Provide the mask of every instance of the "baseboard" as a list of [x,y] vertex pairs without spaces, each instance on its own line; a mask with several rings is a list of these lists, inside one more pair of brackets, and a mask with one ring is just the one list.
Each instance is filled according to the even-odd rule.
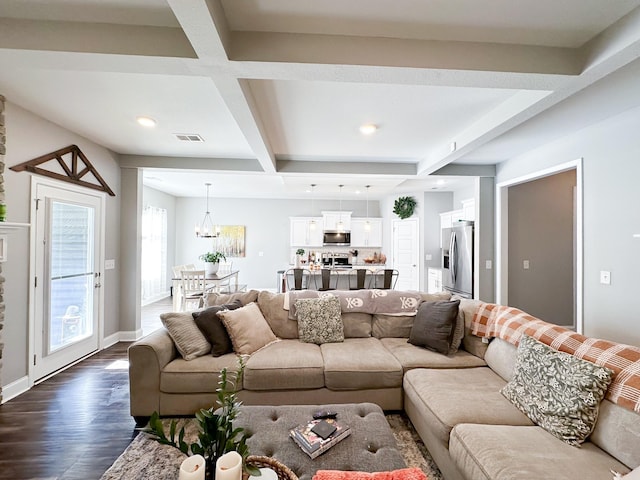
[[30,389],[29,384],[28,376],[25,376],[3,387],[2,388],[2,404],[16,397]]
[[119,332],[119,341],[130,342],[135,341],[143,337],[143,330],[139,329],[135,331],[123,331]]
[[143,337],[143,331],[144,330],[140,329],[135,331],[123,331],[117,332],[109,336],[104,338],[103,345],[103,350],[121,341],[126,342],[130,342],[135,341]]

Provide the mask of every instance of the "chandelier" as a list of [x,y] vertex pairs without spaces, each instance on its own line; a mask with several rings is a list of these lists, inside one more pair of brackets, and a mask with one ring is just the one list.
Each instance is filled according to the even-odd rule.
[[195,227],[195,233],[197,237],[204,238],[217,238],[220,234],[220,226],[214,225],[211,216],[209,209],[209,189],[212,183],[205,183],[206,187],[206,212],[202,221],[200,225],[196,224]]

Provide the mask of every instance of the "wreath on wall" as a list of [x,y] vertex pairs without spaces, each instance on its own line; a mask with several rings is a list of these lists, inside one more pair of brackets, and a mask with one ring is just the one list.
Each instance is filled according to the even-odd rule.
[[393,212],[401,218],[399,219],[404,219],[408,218],[413,215],[415,208],[417,204],[416,200],[410,196],[400,197],[395,200]]

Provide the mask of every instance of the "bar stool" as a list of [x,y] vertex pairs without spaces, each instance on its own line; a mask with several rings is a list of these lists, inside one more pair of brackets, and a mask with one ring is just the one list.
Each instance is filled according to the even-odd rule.
[[338,271],[334,269],[330,269],[323,268],[321,271],[321,284],[317,291],[323,291],[336,290],[338,282]]
[[382,289],[395,289],[399,274],[399,271],[395,269],[379,269],[374,272],[372,280],[372,284],[371,288]]
[[309,289],[311,277],[312,277],[311,271],[305,268],[290,268],[284,273],[287,287],[287,290],[304,290]]
[[368,269],[357,269],[349,271],[349,290],[358,290],[368,288],[370,288],[371,278],[371,271]]

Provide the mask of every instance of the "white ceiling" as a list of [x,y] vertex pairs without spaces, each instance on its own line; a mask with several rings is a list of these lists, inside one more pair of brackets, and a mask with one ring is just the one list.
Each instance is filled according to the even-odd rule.
[[[466,174],[474,175],[473,165],[494,164],[631,106],[628,102],[606,102],[606,97],[582,93],[624,74],[634,75],[640,54],[640,0],[494,0],[490,2],[426,0],[323,0],[1,0],[0,11],[0,93],[13,102],[121,154],[121,163],[145,169],[145,184],[179,196],[204,196],[206,180],[214,184],[213,196],[300,198],[311,183],[316,183],[318,196],[335,197],[340,182],[349,196],[371,184],[372,198],[392,193],[435,189],[452,190],[468,187],[470,178],[446,176],[442,186],[431,173],[451,163],[469,165]],[[580,97],[591,106],[573,109],[573,115],[558,116],[557,111]],[[191,143],[177,141],[176,133],[198,133],[205,142]],[[156,128],[140,127],[134,119],[142,114],[156,119]],[[363,136],[357,128],[367,122],[380,127],[373,136]],[[11,164],[28,160],[7,158]]]

